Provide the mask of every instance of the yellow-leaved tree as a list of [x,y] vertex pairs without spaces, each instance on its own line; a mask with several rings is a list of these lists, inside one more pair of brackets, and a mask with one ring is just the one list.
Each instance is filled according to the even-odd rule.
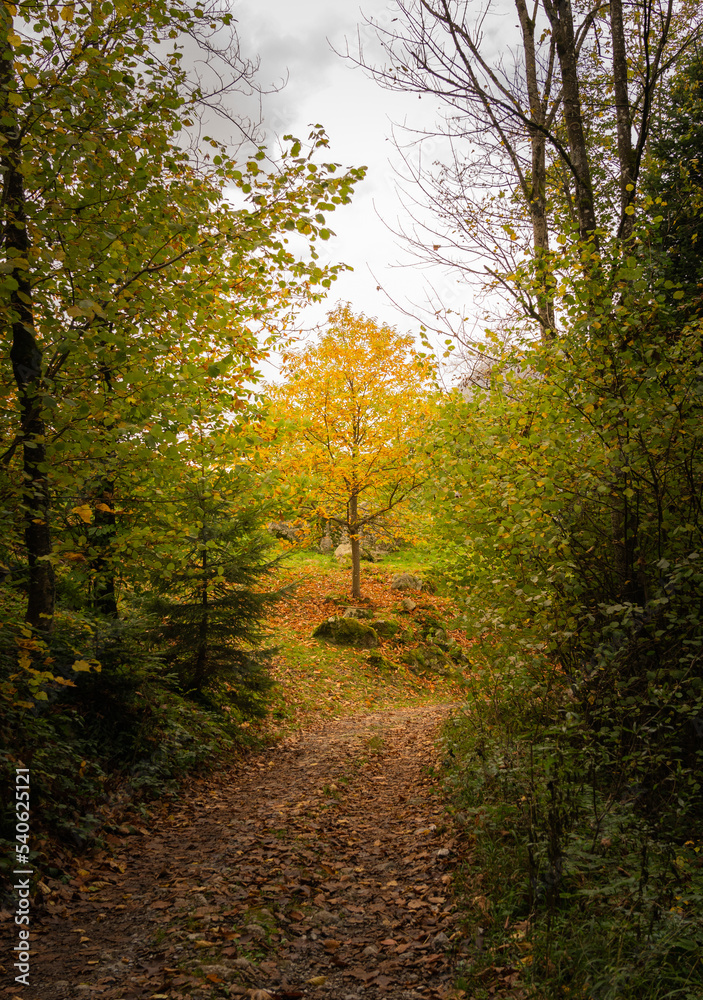
[[353,312],[349,304],[341,304],[329,314],[326,327],[316,343],[287,352],[283,358],[284,383],[269,388],[274,412],[286,427],[276,442],[278,468],[288,481],[297,483],[296,497],[299,513],[305,517],[319,516],[336,523],[349,533],[352,559],[352,596],[360,598],[360,532],[403,504],[419,489],[425,479],[418,444],[433,413],[435,394],[435,362],[417,351],[412,337]]

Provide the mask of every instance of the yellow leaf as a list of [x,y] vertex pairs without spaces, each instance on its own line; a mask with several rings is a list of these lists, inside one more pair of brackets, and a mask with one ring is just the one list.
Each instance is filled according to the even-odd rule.
[[73,508],[71,513],[77,514],[84,523],[91,523],[93,515],[91,508],[86,504]]
[[79,659],[72,664],[72,669],[77,672],[88,672],[94,669],[97,673],[101,671],[101,666],[99,662],[94,660],[90,661]]
[[61,12],[61,18],[66,22],[72,22],[74,18],[74,10],[72,6],[65,6]]
[[30,73],[25,76],[24,79],[25,84],[28,88],[32,89],[38,86],[39,80],[35,75]]

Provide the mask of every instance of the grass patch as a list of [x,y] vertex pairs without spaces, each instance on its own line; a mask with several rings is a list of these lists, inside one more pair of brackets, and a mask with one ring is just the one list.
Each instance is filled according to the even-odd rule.
[[[327,618],[341,614],[344,607],[359,605],[350,595],[351,575],[330,556],[301,552],[294,555],[281,570],[277,584],[290,586],[289,599],[279,605],[272,620],[272,641],[279,648],[272,664],[272,675],[276,682],[271,701],[274,728],[298,727],[314,716],[332,717],[385,708],[417,706],[442,701],[456,701],[462,693],[461,678],[416,674],[400,661],[406,630],[412,628],[414,620],[410,615],[401,616],[399,635],[381,636],[381,648],[371,652],[336,646],[312,638],[313,629]],[[372,610],[375,618],[397,618],[399,597],[390,587],[395,570],[382,565],[364,564],[362,575],[362,607]],[[427,614],[440,621],[452,620],[455,611],[447,599],[422,593],[422,602],[415,613],[421,626]],[[409,549],[404,555],[417,566],[421,560]]]

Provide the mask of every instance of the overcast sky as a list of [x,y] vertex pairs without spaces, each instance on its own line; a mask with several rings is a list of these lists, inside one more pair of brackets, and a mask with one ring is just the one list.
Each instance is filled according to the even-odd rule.
[[[409,258],[387,226],[397,227],[398,221],[407,223],[407,207],[400,201],[394,164],[398,161],[391,139],[392,123],[406,123],[415,128],[436,119],[438,110],[425,98],[387,91],[332,51],[356,46],[358,30],[366,46],[374,45],[374,34],[363,22],[363,14],[369,14],[387,25],[395,14],[387,0],[363,0],[363,7],[340,0],[238,0],[233,8],[244,55],[260,59],[259,83],[263,88],[288,81],[280,91],[263,97],[263,123],[271,140],[289,133],[305,138],[311,124],[321,123],[330,137],[330,158],[346,166],[368,166],[367,180],[358,187],[352,204],[332,214],[328,221],[337,236],[317,247],[332,259],[351,264],[355,271],[339,277],[323,307],[308,311],[307,320],[317,323],[338,300],[349,300],[355,309],[405,330],[417,330],[420,324],[402,316],[376,287],[380,284],[397,302],[423,301],[425,276],[419,265],[399,269],[393,265]],[[460,309],[468,297],[455,280],[434,273],[432,281]]]

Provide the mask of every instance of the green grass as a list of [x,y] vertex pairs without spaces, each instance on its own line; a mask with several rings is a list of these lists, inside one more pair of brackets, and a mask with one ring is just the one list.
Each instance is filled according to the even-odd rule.
[[432,687],[427,680],[417,677],[401,665],[393,672],[369,664],[367,652],[334,647],[319,640],[309,644],[279,635],[280,650],[273,668],[277,683],[273,691],[271,709],[273,718],[296,729],[314,715],[337,717],[375,709],[429,704],[442,699],[453,700],[457,692],[450,683],[437,682]]
[[[422,574],[430,571],[435,562],[435,549],[430,545],[406,546],[396,551],[388,553],[378,562],[373,563],[362,561],[362,572],[370,572],[376,567],[385,572],[389,571],[395,573],[405,572]],[[322,554],[311,550],[294,550],[282,543],[279,552],[285,555],[285,569],[314,573],[323,573],[340,565],[333,553]]]

